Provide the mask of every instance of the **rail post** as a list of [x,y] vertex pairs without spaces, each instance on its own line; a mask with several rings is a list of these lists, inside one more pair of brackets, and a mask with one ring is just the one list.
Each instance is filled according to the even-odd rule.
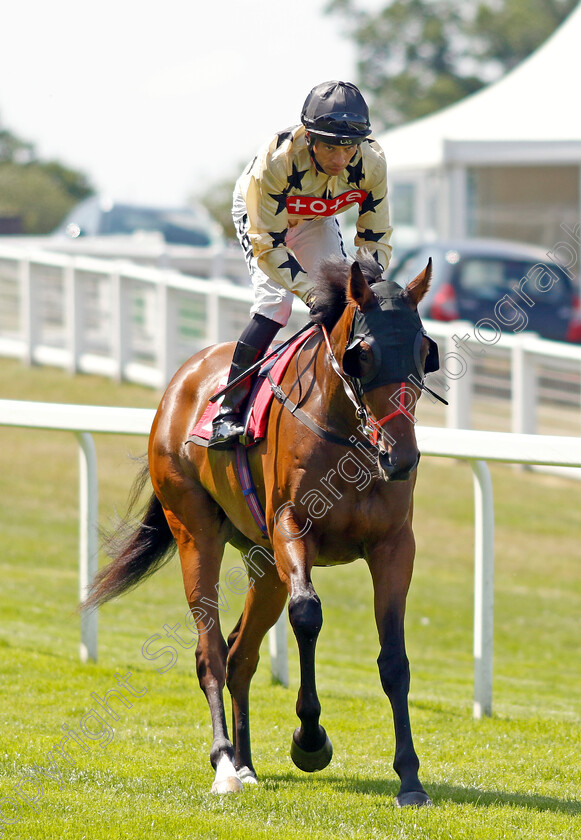
[[474,482],[475,540],[474,557],[474,694],[473,714],[476,719],[492,715],[494,595],[494,506],[491,476],[487,463],[481,460],[470,460]]
[[[79,595],[81,603],[87,597],[89,587],[97,571],[98,565],[98,489],[96,449],[92,435],[86,432],[77,432],[76,435],[79,445]],[[98,610],[81,611],[81,631],[80,654],[81,662],[97,661],[98,635]]]
[[288,662],[287,613],[285,609],[273,627],[269,630],[269,649],[271,665],[271,672],[273,679],[281,684],[285,687],[289,685]]

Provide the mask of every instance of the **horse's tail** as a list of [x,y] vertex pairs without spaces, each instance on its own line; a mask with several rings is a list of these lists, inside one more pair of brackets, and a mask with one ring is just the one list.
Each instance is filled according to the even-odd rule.
[[132,513],[149,475],[148,467],[146,463],[134,482],[126,516],[112,534],[105,535],[103,540],[105,548],[112,561],[97,573],[89,589],[88,595],[81,606],[83,610],[95,608],[131,589],[158,570],[171,558],[175,544],[174,538],[168,525],[162,506],[154,493],[143,509],[136,525]]

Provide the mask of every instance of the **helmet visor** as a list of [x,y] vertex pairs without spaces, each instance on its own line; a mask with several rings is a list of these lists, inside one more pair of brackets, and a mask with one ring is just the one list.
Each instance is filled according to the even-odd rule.
[[341,112],[334,112],[321,115],[311,119],[304,119],[303,122],[306,128],[316,134],[329,137],[357,139],[361,140],[368,136],[371,132],[368,122],[359,114],[353,114]]
[[354,115],[342,113],[330,113],[318,117],[310,121],[309,127],[314,133],[329,136],[358,138],[362,139],[370,134],[370,130],[368,122],[362,120],[360,115]]

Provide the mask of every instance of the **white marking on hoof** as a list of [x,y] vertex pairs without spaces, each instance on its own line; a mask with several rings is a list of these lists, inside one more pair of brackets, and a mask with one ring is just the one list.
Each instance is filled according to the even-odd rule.
[[243,786],[230,759],[226,756],[222,756],[220,759],[216,768],[216,775],[210,791],[214,794],[225,794],[242,792]]
[[258,784],[258,780],[252,770],[250,770],[246,765],[237,771],[238,778],[245,784],[249,784],[253,785]]
[[220,795],[224,794],[239,793],[243,791],[243,784],[235,775],[222,780],[216,781],[212,784],[211,793]]

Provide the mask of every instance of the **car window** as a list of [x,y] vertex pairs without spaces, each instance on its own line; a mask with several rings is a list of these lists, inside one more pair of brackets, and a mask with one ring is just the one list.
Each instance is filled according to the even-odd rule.
[[537,264],[530,261],[500,258],[467,257],[459,261],[455,268],[454,281],[458,288],[483,300],[497,300],[512,290],[527,296],[533,301],[554,305],[568,300],[570,291],[568,279],[557,266],[548,264]]
[[115,205],[108,211],[103,213],[100,232],[102,234],[130,234],[136,231],[159,231],[161,227],[160,220],[158,214],[151,210],[120,205]]
[[506,284],[504,266],[500,260],[470,258],[459,261],[456,268],[456,281],[461,290],[477,294],[480,299],[497,299]]
[[188,214],[175,212],[164,215],[162,231],[167,243],[184,244],[195,246],[206,246],[211,244],[211,238],[207,231],[203,229],[203,222],[195,217],[194,214]]
[[196,246],[208,246],[211,242],[210,235],[202,229],[202,225],[195,215],[180,211],[159,211],[151,209],[131,206],[115,205],[110,211],[103,213],[100,233],[106,235],[116,234],[127,235],[140,231],[152,232],[159,231],[164,237],[165,241],[171,244],[182,244]]
[[524,266],[525,270],[518,281],[514,281],[521,294],[529,297],[536,303],[541,302],[554,305],[569,303],[572,293],[570,279],[559,266],[549,263],[545,264],[541,263],[531,264]]

